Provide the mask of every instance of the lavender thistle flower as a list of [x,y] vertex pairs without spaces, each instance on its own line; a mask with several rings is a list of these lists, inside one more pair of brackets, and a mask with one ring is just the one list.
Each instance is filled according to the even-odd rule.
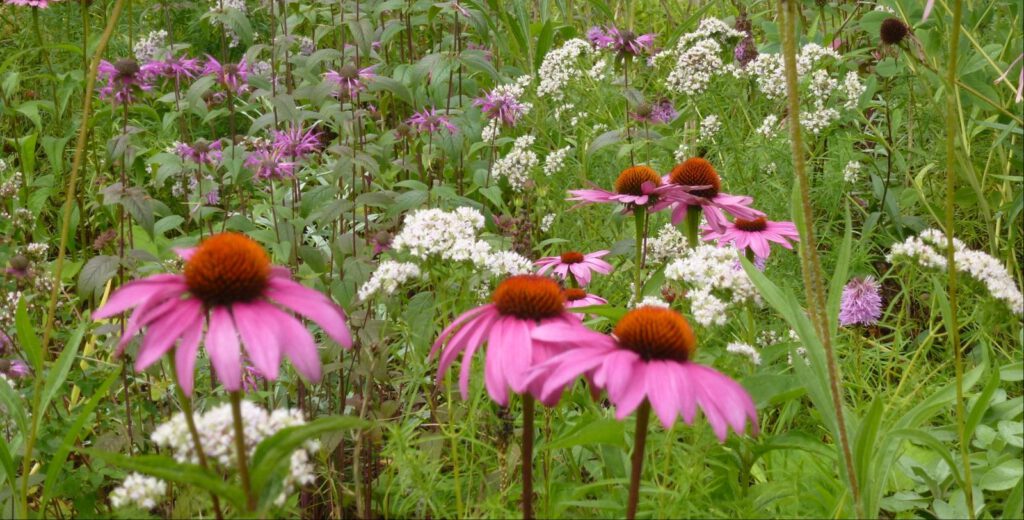
[[367,82],[371,80],[375,77],[373,66],[367,67],[360,69],[354,65],[346,64],[336,71],[332,70],[325,73],[325,79],[335,84],[339,90],[339,97],[343,97],[353,98],[359,93],[367,88]]
[[674,120],[678,117],[678,113],[670,100],[663,99],[654,103],[645,102],[638,105],[634,111],[630,113],[631,117],[635,120],[655,124],[667,124]]
[[440,114],[433,108],[428,108],[420,112],[414,113],[406,122],[418,132],[423,133],[433,133],[444,127],[449,133],[453,134],[458,133],[458,129],[450,121],[445,115]]
[[257,178],[275,180],[290,178],[294,175],[294,163],[289,161],[284,160],[280,150],[272,148],[264,148],[253,151],[246,159],[244,163],[246,167],[252,170],[254,174]]
[[841,298],[841,306],[839,316],[840,326],[863,325],[872,325],[877,323],[882,314],[882,299],[879,293],[879,284],[870,276],[865,277],[855,277],[845,286]]
[[499,120],[505,125],[510,126],[514,126],[517,121],[526,111],[527,107],[519,101],[517,97],[506,89],[496,88],[486,93],[483,97],[473,100],[474,105],[480,107],[482,112],[489,118]]
[[295,160],[303,158],[307,155],[317,152],[320,148],[320,134],[313,129],[304,129],[301,124],[292,124],[285,130],[281,131],[273,130],[273,148],[279,152],[281,156],[289,157]]

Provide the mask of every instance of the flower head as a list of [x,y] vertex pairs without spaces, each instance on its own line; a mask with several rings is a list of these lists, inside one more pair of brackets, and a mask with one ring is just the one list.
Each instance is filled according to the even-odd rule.
[[10,5],[32,7],[42,9],[48,8],[50,3],[54,3],[61,0],[5,0],[5,4],[6,3]]
[[608,49],[623,55],[636,56],[653,50],[654,33],[638,35],[632,31],[620,29],[614,26],[593,27],[587,31],[587,38],[598,49]]
[[176,56],[170,54],[159,60],[155,59],[148,62],[147,65],[154,75],[158,75],[179,82],[185,79],[192,79],[204,69],[199,59],[187,58],[183,56]]
[[147,80],[154,70],[151,64],[140,66],[136,60],[129,58],[124,58],[113,63],[103,60],[98,67],[99,78],[107,83],[98,90],[101,98],[113,98],[114,102],[118,104],[130,103],[134,101],[137,95],[152,88]]
[[593,272],[605,274],[611,273],[613,266],[600,258],[610,253],[607,249],[595,252],[584,254],[574,251],[567,251],[558,256],[545,257],[535,262],[538,268],[538,273],[543,274],[550,270],[561,278],[566,279],[571,275],[581,287],[589,284]]
[[583,289],[575,288],[568,288],[563,290],[563,294],[566,301],[566,308],[583,307],[608,304],[608,301],[604,298],[587,292]]
[[841,326],[858,325],[871,325],[877,323],[882,313],[882,299],[879,292],[879,285],[872,276],[866,277],[856,277],[850,280],[843,290],[841,297],[839,320]]
[[594,189],[574,190],[568,191],[572,195],[568,200],[585,203],[620,203],[626,206],[623,212],[630,212],[634,206],[645,206],[653,204],[657,199],[658,188],[662,185],[662,178],[650,167],[641,165],[629,167],[622,171],[614,183],[614,191],[603,190],[595,186]]
[[687,160],[673,168],[669,176],[669,185],[686,189],[667,192],[662,207],[673,204],[672,223],[677,224],[682,221],[691,207],[702,208],[708,223],[713,229],[723,230],[727,222],[723,212],[727,212],[738,218],[751,220],[764,216],[763,212],[750,208],[753,201],[752,197],[731,195],[721,192],[721,179],[714,167],[706,159],[695,157]]
[[367,67],[361,69],[354,65],[350,64],[346,64],[336,71],[332,70],[325,73],[325,79],[330,82],[335,84],[338,89],[338,95],[350,98],[355,98],[357,94],[366,89],[369,81],[375,77],[373,66]]
[[451,123],[448,117],[439,113],[433,108],[429,108],[413,114],[406,122],[410,126],[418,132],[432,134],[444,127],[450,134],[454,134],[458,133],[458,128]]
[[486,341],[487,347],[484,372],[485,385],[491,398],[504,407],[509,402],[508,390],[521,394],[525,389],[526,372],[535,365],[547,359],[560,350],[558,346],[536,346],[531,339],[531,332],[538,327],[547,324],[577,324],[579,319],[566,311],[564,297],[557,283],[546,277],[535,275],[520,275],[507,278],[498,285],[492,295],[492,302],[468,311],[457,318],[442,332],[432,348],[431,357],[444,347],[440,357],[439,380],[459,354],[464,352],[459,384],[462,397],[467,399],[471,360],[474,354]]
[[750,249],[758,258],[767,259],[770,253],[770,243],[774,242],[787,249],[793,249],[789,241],[799,241],[799,234],[795,225],[791,222],[770,221],[761,216],[750,220],[739,218],[725,224],[723,229],[717,230],[707,226],[704,230],[704,240],[715,240],[721,245],[731,243],[738,249],[743,250]]
[[319,150],[321,146],[320,138],[320,134],[311,128],[305,130],[301,124],[292,124],[285,130],[281,131],[273,130],[273,146],[275,150],[283,156],[291,158],[294,160],[303,158],[306,156]]
[[259,148],[248,155],[244,163],[246,167],[253,171],[254,175],[261,179],[277,180],[294,177],[294,171],[295,163],[285,159],[278,148]]
[[482,112],[490,119],[499,121],[503,124],[509,126],[513,126],[519,119],[524,114],[528,111],[529,107],[519,101],[518,97],[510,89],[498,87],[491,91],[487,92],[484,96],[473,101],[474,105],[480,107]]
[[132,338],[146,327],[135,364],[136,370],[144,370],[173,348],[178,381],[186,395],[191,395],[198,348],[205,331],[205,346],[218,379],[230,391],[242,390],[242,367],[241,344],[254,367],[267,379],[276,379],[282,353],[290,359],[300,374],[311,380],[320,379],[321,369],[316,344],[302,323],[286,311],[292,311],[319,324],[330,337],[348,349],[352,342],[343,311],[323,294],[292,281],[287,269],[272,266],[263,247],[244,235],[230,232],[213,235],[194,248],[177,251],[186,262],[183,274],[159,274],[126,284],[114,293],[105,305],[92,314],[95,320],[108,318],[134,307],[118,346],[119,354]]
[[910,29],[903,21],[895,17],[891,17],[883,21],[880,27],[880,38],[883,43],[887,45],[898,45],[905,38],[909,35]]
[[624,314],[610,336],[594,332],[578,324],[552,324],[539,327],[531,333],[534,343],[555,345],[566,349],[530,371],[527,380],[527,389],[544,403],[551,405],[557,401],[565,387],[583,374],[597,389],[604,389],[616,409],[616,417],[621,420],[630,414],[645,400],[649,401],[664,427],[669,428],[680,415],[686,424],[692,424],[698,408],[702,409],[719,440],[724,441],[730,427],[736,432],[745,432],[747,420],[757,431],[756,410],[749,394],[735,381],[711,368],[692,361],[697,345],[695,334],[687,321],[677,312],[663,307],[643,306]]
[[209,141],[202,139],[198,139],[191,145],[187,145],[183,143],[178,144],[175,151],[182,159],[186,159],[200,165],[204,164],[209,165],[222,161],[222,145],[219,140],[213,141]]
[[218,83],[224,88],[238,94],[244,92],[248,87],[247,83],[249,72],[249,68],[244,58],[237,63],[231,63],[221,64],[218,60],[207,54],[207,60],[202,73],[214,75]]

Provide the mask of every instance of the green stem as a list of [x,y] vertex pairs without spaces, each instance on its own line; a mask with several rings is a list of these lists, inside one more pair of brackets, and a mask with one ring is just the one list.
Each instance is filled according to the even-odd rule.
[[651,409],[649,401],[645,400],[638,409],[636,421],[636,428],[632,456],[632,460],[629,491],[626,516],[628,520],[635,520],[639,497],[639,491],[646,440],[649,423],[649,418]]
[[59,107],[56,86],[57,79],[52,66],[49,50],[45,49],[45,45],[39,25],[39,8],[31,8],[33,27],[41,53],[43,54],[44,60],[51,78],[50,84],[51,88],[51,94],[54,106],[54,119],[59,122],[59,116],[60,112]]
[[[194,444],[200,467],[205,470],[209,470],[208,460],[201,443],[201,438],[195,423],[192,406],[191,399],[185,395],[177,381],[177,377],[175,374],[175,389]],[[222,520],[224,516],[220,505],[219,498],[212,490],[210,493],[215,513],[216,520]],[[176,371],[172,365],[172,369],[176,375]]]
[[688,249],[696,248],[699,244],[699,227],[702,214],[702,207],[698,205],[693,205],[688,207],[684,223]]
[[634,209],[635,225],[635,302],[638,305],[642,299],[642,293],[643,275],[642,271],[643,257],[644,219],[646,215],[646,210],[643,206],[638,206]]
[[947,328],[953,353],[956,384],[956,406],[957,426],[963,469],[964,491],[969,518],[973,520],[975,516],[971,464],[969,456],[969,440],[965,426],[965,418],[963,376],[964,371],[958,320],[958,284],[954,244],[954,216],[955,208],[956,168],[955,143],[957,131],[957,98],[958,94],[957,83],[960,32],[962,13],[962,0],[953,0],[953,18],[950,30],[950,51],[946,81],[947,94],[946,98],[946,189],[944,226],[947,242],[948,297],[950,306]]
[[522,492],[522,512],[524,520],[529,520],[533,518],[533,509],[532,505],[533,499],[532,456],[534,440],[534,420],[535,404],[534,397],[526,392],[523,396],[523,427],[521,456],[522,460],[522,477],[523,481]]
[[235,444],[238,469],[242,485],[246,498],[248,511],[255,511],[257,503],[251,487],[245,441],[243,421],[241,411],[241,392],[237,391],[233,391],[229,393],[233,417],[235,436]]
[[802,220],[800,253],[807,305],[807,312],[821,341],[825,356],[839,442],[856,517],[864,517],[863,506],[845,421],[842,388],[825,306],[826,302],[821,265],[816,250],[817,246],[813,228],[814,218],[810,200],[809,180],[806,169],[806,161],[799,116],[800,104],[796,66],[796,40],[795,27],[799,6],[795,0],[780,0],[780,9],[783,20],[782,34],[789,117],[791,151],[801,199]]

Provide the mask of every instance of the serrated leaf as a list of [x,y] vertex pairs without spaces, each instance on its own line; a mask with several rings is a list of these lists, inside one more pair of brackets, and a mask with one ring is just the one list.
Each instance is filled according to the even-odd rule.
[[120,262],[119,258],[111,255],[100,255],[90,259],[82,268],[79,274],[78,283],[78,292],[83,296],[96,293],[117,273]]

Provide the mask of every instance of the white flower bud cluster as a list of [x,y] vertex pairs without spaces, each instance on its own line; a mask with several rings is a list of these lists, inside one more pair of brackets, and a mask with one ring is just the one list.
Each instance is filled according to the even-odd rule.
[[862,169],[862,164],[855,160],[854,161],[850,161],[844,166],[843,171],[843,177],[845,182],[851,183],[856,181],[859,176]]
[[682,256],[686,253],[687,247],[687,240],[684,234],[674,225],[667,223],[661,228],[656,236],[648,240],[647,245],[647,260],[656,264],[662,264]]
[[761,125],[757,128],[756,132],[766,138],[770,138],[776,135],[779,128],[779,121],[777,116],[773,114],[769,114],[764,119]]
[[567,146],[563,148],[557,149],[549,153],[545,159],[544,170],[545,175],[550,176],[561,171],[564,166],[565,160],[571,150],[571,146]]
[[727,345],[726,350],[727,352],[743,356],[748,357],[754,365],[761,365],[762,359],[759,351],[754,347],[746,343],[738,342],[732,342]]
[[721,123],[717,115],[712,114],[707,116],[701,121],[700,130],[700,137],[702,141],[708,142],[712,141],[714,137],[721,129]]
[[669,73],[666,82],[669,89],[685,95],[694,95],[703,93],[713,78],[724,70],[724,63],[721,57],[722,48],[719,43],[711,39],[703,39],[690,46],[681,39],[676,49],[677,57],[673,70]]
[[502,127],[502,123],[500,119],[489,119],[487,123],[481,131],[481,140],[485,142],[492,143],[499,137]]
[[493,175],[499,178],[503,177],[507,179],[513,190],[517,192],[522,191],[530,177],[530,171],[538,166],[539,160],[535,152],[529,149],[535,141],[535,137],[531,135],[525,135],[516,139],[513,144],[513,148],[503,157],[495,161],[492,170]]
[[687,295],[695,321],[705,326],[722,325],[727,321],[726,310],[732,305],[748,302],[760,303],[760,298],[755,287],[743,269],[737,269],[735,265],[738,253],[732,248],[721,248],[710,245],[702,245],[687,251],[685,255],[669,264],[664,271],[666,279],[682,283],[691,289]]
[[636,307],[652,307],[669,308],[670,304],[664,300],[656,296],[645,296]]
[[[223,404],[201,415],[194,416],[202,447],[207,458],[220,471],[236,470],[236,452],[232,410],[229,404]],[[241,411],[246,450],[250,458],[260,442],[287,427],[306,424],[300,411],[295,409],[278,409],[270,412],[249,401],[242,401]],[[157,446],[169,449],[177,462],[197,464],[198,456],[183,413],[178,413],[167,422],[158,426],[150,437]],[[312,483],[315,479],[315,469],[311,456],[321,449],[319,441],[311,440],[306,442],[291,455],[291,465],[285,479],[282,493],[275,502],[282,505],[284,500],[300,486]]]
[[530,260],[515,252],[511,251],[498,251],[487,254],[483,267],[494,276],[501,276],[527,274],[533,272],[533,264]]
[[679,45],[688,45],[693,42],[701,40],[712,39],[722,42],[732,39],[737,40],[747,36],[744,32],[735,29],[718,18],[711,17],[702,19],[698,26],[697,30],[691,33],[683,34],[680,38]]
[[[1012,275],[1000,261],[984,252],[967,248],[963,242],[954,238],[954,258],[957,272],[964,272],[984,285],[992,297],[1005,302],[1014,314],[1024,315],[1024,295],[1018,287]],[[909,237],[903,242],[894,244],[886,258],[888,262],[893,263],[898,260],[909,259],[926,268],[945,270],[947,266],[946,252],[947,240],[945,234],[936,229],[927,229],[915,237]]]
[[165,30],[155,30],[150,32],[147,36],[137,41],[133,47],[133,50],[137,61],[141,63],[157,58],[158,52],[166,45],[168,34]]
[[133,506],[147,510],[153,509],[165,498],[167,487],[165,482],[154,477],[145,476],[138,473],[132,473],[126,477],[124,481],[110,493],[109,497],[111,504],[114,508],[120,508],[128,506]]
[[589,42],[579,38],[575,38],[565,42],[562,46],[547,53],[537,73],[540,80],[537,90],[538,97],[549,97],[555,100],[561,100],[565,94],[564,90],[572,80],[582,75],[582,70],[579,64],[579,58],[592,52],[592,48]]
[[541,231],[545,233],[549,232],[556,218],[556,213],[549,213],[545,214],[541,221],[540,226]]
[[358,292],[358,299],[365,302],[378,292],[382,292],[386,297],[394,293],[398,286],[421,276],[420,267],[413,263],[387,260],[381,263],[368,281],[361,286]]

